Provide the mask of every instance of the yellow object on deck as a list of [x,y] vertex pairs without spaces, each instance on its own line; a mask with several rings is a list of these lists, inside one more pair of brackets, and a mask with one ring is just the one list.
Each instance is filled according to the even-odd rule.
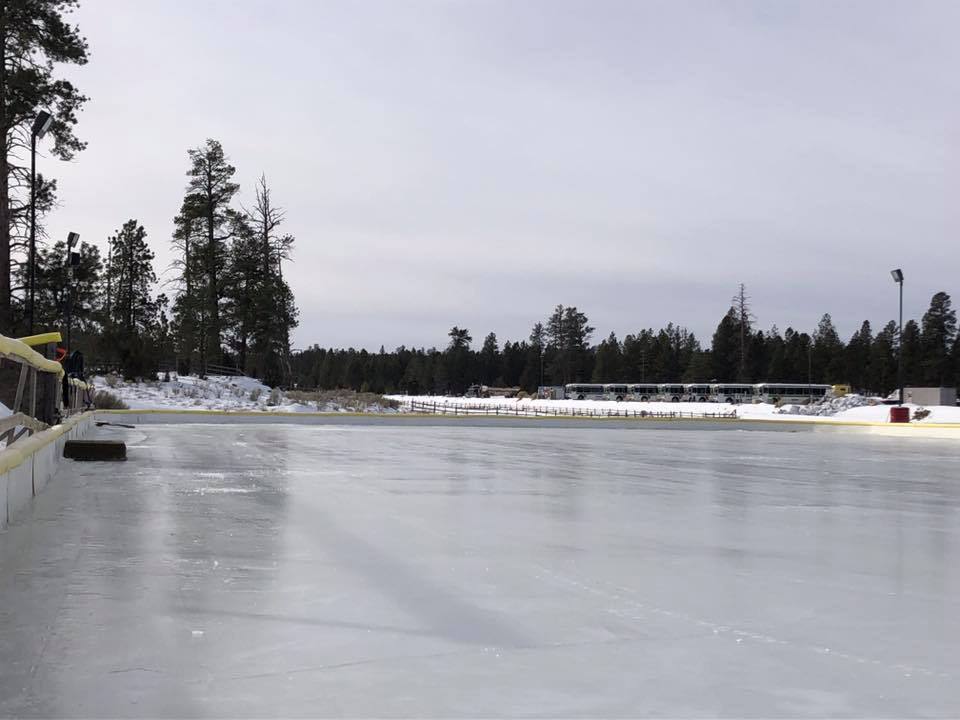
[[53,331],[45,333],[19,338],[20,341],[31,347],[51,343],[57,343],[62,342],[62,337],[60,331]]
[[[25,364],[42,372],[54,373],[61,377],[64,373],[62,364],[44,357],[22,340],[10,338],[0,335],[0,355]],[[59,337],[59,333],[49,333],[48,335],[55,335]],[[34,336],[30,339],[44,336]]]
[[847,384],[836,384],[832,386],[832,391],[833,395],[837,397],[841,397],[847,395],[851,393],[851,386]]

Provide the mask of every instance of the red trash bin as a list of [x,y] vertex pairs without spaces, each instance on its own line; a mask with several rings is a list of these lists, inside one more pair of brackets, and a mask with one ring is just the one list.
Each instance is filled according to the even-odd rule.
[[910,423],[910,411],[909,407],[899,406],[892,406],[890,409],[890,423]]

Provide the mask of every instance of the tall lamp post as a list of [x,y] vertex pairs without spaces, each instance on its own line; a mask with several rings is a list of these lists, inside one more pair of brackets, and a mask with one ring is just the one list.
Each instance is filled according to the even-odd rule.
[[71,336],[72,320],[72,292],[74,276],[74,269],[79,263],[80,258],[79,253],[73,252],[73,248],[79,240],[79,234],[74,232],[69,232],[67,240],[67,288],[66,311],[66,348],[68,353],[72,352]]
[[31,184],[30,217],[29,264],[29,335],[34,334],[35,295],[36,255],[36,144],[38,139],[43,137],[49,129],[53,121],[52,116],[48,112],[41,110],[38,114],[33,124],[31,134]]
[[904,275],[900,268],[891,271],[891,275],[899,287],[899,319],[898,342],[898,385],[899,389],[898,404],[902,406],[904,397],[903,376],[902,351],[902,338],[903,324],[902,320],[903,314],[903,287]]

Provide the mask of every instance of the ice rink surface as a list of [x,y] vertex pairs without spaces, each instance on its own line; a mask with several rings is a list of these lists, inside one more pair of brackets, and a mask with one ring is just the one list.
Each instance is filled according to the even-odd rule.
[[960,708],[960,459],[956,441],[888,438],[852,433],[488,427],[337,427],[180,425],[98,430],[98,437],[123,437],[131,460],[111,465],[66,462],[27,519],[0,534],[0,715],[39,716],[955,716]]

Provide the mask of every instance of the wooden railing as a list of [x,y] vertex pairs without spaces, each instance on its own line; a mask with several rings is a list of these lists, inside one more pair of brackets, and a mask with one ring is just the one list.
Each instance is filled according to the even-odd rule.
[[46,345],[50,354],[60,339],[59,333],[48,333],[28,338],[16,339],[0,335],[0,361],[18,366],[20,372],[4,373],[5,381],[11,384],[4,389],[4,399],[9,405],[10,415],[0,418],[0,447],[8,446],[20,438],[43,430],[66,416],[83,410],[92,405],[92,386],[76,378],[67,379],[66,384],[68,405],[64,405],[63,381],[65,372],[60,363],[47,357],[33,349],[34,345]]

